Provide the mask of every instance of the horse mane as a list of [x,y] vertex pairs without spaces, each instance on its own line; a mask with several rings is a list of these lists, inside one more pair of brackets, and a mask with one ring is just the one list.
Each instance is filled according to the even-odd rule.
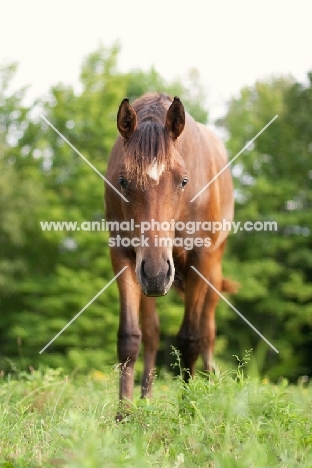
[[165,171],[171,167],[173,159],[173,141],[168,131],[165,126],[165,119],[168,108],[172,100],[169,96],[162,94],[147,94],[133,102],[133,107],[137,113],[138,125],[132,136],[129,140],[125,141],[123,163],[128,181],[135,180],[138,188],[145,188],[148,180],[147,172],[154,162],[159,165],[163,165]]

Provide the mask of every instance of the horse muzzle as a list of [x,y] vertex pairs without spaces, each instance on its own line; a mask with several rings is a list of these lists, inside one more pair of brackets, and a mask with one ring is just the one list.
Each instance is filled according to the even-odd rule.
[[174,278],[174,267],[172,259],[166,258],[160,261],[156,261],[150,258],[146,258],[141,260],[137,262],[136,273],[137,277],[142,289],[143,293],[147,296],[162,296],[167,294],[173,282]]

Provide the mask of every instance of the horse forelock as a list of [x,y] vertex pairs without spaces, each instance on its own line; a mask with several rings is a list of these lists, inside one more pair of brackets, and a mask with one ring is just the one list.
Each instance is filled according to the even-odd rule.
[[161,122],[152,120],[147,120],[140,123],[131,138],[125,142],[123,164],[125,168],[127,179],[135,181],[138,188],[144,188],[151,179],[158,182],[160,175],[165,171],[171,167],[173,160],[173,142],[168,132]]

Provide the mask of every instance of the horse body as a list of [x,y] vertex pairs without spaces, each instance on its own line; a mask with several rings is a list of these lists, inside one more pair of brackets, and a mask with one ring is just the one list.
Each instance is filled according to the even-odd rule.
[[[226,150],[215,135],[185,112],[182,104],[178,98],[173,99],[161,94],[147,94],[130,105],[127,99],[122,102],[118,111],[117,124],[120,134],[112,150],[106,177],[127,198],[128,202],[106,184],[106,220],[119,222],[134,220],[134,230],[111,232],[111,236],[143,240],[136,246],[115,245],[111,247],[111,257],[115,275],[125,266],[129,267],[117,279],[120,296],[120,318],[118,334],[118,357],[122,367],[120,381],[120,399],[132,399],[134,367],[142,340],[144,347],[144,369],[142,385],[142,398],[151,391],[152,374],[158,345],[159,325],[155,307],[155,296],[165,295],[173,284],[184,298],[185,308],[184,315],[177,339],[185,371],[185,381],[194,374],[195,362],[200,354],[203,359],[205,371],[212,370],[213,351],[215,336],[215,323],[214,314],[219,296],[190,266],[194,266],[218,291],[231,283],[222,281],[221,261],[228,230],[208,230],[202,226],[203,221],[214,223],[222,220],[233,221],[233,188],[230,173],[227,168],[191,203],[193,197],[224,168],[227,162]],[[186,225],[190,221],[195,231],[175,229],[172,222]],[[142,237],[142,222],[144,226],[145,243]],[[195,238],[204,240],[191,245]],[[160,238],[163,242],[159,247]]]

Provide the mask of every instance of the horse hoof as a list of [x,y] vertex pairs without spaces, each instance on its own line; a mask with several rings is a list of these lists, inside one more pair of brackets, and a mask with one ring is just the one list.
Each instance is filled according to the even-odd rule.
[[127,422],[128,420],[129,415],[129,411],[118,411],[115,417],[115,421],[116,423]]
[[124,416],[120,413],[118,412],[115,417],[115,422],[118,423],[123,422],[124,418]]

